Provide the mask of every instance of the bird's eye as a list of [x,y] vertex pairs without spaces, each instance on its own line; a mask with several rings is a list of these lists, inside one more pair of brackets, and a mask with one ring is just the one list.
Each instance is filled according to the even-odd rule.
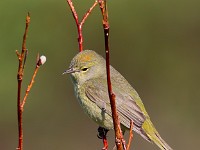
[[89,69],[87,68],[82,68],[82,71],[87,71]]

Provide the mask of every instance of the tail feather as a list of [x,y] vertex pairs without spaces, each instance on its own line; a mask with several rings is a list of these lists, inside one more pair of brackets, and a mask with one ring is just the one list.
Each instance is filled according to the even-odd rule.
[[147,135],[149,139],[155,143],[161,150],[173,150],[161,137],[155,128],[152,123],[148,118],[147,121],[146,119],[142,126],[142,128]]
[[155,140],[154,143],[162,150],[173,150],[161,137],[158,133],[155,133],[155,136],[158,137],[156,138],[160,140]]

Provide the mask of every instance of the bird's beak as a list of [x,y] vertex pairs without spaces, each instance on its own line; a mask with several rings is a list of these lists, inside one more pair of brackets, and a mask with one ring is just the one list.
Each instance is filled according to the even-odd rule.
[[77,71],[73,68],[69,68],[69,69],[64,71],[63,74],[63,75],[67,73],[67,74],[76,72]]

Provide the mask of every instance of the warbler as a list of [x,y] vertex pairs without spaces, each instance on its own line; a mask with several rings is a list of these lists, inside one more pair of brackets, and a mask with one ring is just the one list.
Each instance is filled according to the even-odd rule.
[[[71,78],[74,86],[75,94],[77,98],[80,105],[83,109],[86,114],[101,127],[109,130],[113,128],[113,124],[111,110],[110,102],[108,92],[107,84],[106,63],[105,59],[94,51],[92,50],[85,50],[78,53],[72,60],[68,70],[66,70],[63,74],[67,73],[71,75]],[[134,121],[133,122],[133,130],[140,135],[146,140],[150,142],[154,142],[161,150],[173,150],[161,137],[157,131],[152,123],[148,114],[143,104],[141,99],[138,94],[135,90],[121,74],[110,65],[110,69],[112,88],[113,92],[116,97],[116,106],[121,125],[122,131],[124,132],[130,128],[130,120]]]

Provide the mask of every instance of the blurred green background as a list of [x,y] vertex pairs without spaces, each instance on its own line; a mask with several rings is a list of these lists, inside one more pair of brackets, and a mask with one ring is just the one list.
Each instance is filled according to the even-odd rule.
[[[199,127],[200,121],[200,113],[199,109],[200,103],[200,66],[200,0],[147,0],[129,0],[117,1],[111,0],[108,5],[111,29],[110,30],[111,61],[113,66],[119,70],[135,88],[139,93],[154,124],[164,139],[176,150],[193,150],[198,149],[200,131]],[[17,117],[16,104],[17,82],[16,78],[18,62],[15,52],[16,49],[21,50],[21,46],[25,23],[25,17],[28,11],[31,13],[31,20],[30,29],[28,34],[27,47],[29,51],[27,61],[23,83],[23,94],[29,82],[35,66],[36,56],[38,52],[47,56],[47,62],[40,69],[26,103],[23,117],[24,137],[24,150],[70,150],[86,149],[89,150],[100,150],[102,147],[102,141],[97,138],[97,125],[87,118],[79,106],[73,93],[73,87],[68,75],[61,75],[63,71],[67,69],[72,58],[78,52],[77,35],[76,26],[69,8],[65,0],[60,1],[50,0],[31,1],[23,0],[0,0],[0,50],[1,48],[0,61],[1,74],[0,83],[0,150],[14,150],[17,146]],[[84,37],[84,45],[85,49],[94,49],[99,53],[104,55],[104,44],[103,33],[99,8],[96,8],[86,22],[83,29]],[[150,144],[134,133],[134,139],[131,146],[135,150],[147,150],[159,149],[154,145]],[[92,5],[94,0],[80,1],[74,0],[74,4],[80,16]],[[110,131],[108,135],[111,150],[114,144],[113,131]]]

